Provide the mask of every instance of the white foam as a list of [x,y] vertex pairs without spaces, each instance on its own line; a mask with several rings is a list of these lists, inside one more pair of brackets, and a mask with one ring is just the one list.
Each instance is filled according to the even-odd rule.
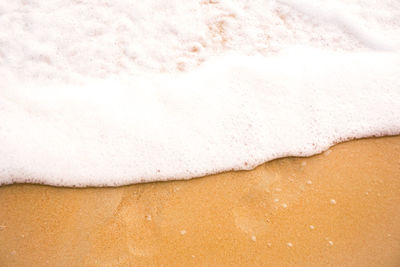
[[[250,169],[266,161],[285,156],[306,156],[321,152],[336,142],[353,138],[400,134],[400,61],[396,36],[383,38],[365,30],[366,26],[358,25],[358,21],[379,31],[399,32],[399,25],[387,23],[398,13],[400,6],[396,1],[385,1],[386,19],[362,18],[344,3],[334,5],[336,12],[322,11],[310,1],[255,1],[251,3],[223,1],[213,4],[176,1],[155,1],[135,2],[118,0],[111,2],[76,3],[61,1],[34,1],[24,4],[11,2],[0,7],[0,72],[3,76],[0,91],[0,184],[19,182],[33,182],[69,186],[107,186],[174,179],[185,179],[228,170]],[[344,19],[338,9],[347,10]],[[363,6],[364,1],[358,1],[356,7]]]
[[[319,2],[303,0],[277,0],[286,4],[307,15],[317,23],[320,22],[325,22],[336,26],[355,38],[366,47],[378,50],[396,50],[399,46],[395,42],[397,41],[391,41],[391,38],[385,38],[382,33],[372,30],[363,25],[363,21],[358,18],[349,12],[344,4],[339,1],[329,1]],[[366,1],[357,1],[361,4]]]

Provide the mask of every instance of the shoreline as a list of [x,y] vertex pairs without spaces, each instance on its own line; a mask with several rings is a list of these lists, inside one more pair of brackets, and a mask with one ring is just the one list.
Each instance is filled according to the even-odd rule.
[[288,159],[305,159],[320,155],[330,150],[334,147],[345,143],[357,141],[362,140],[372,140],[384,138],[392,138],[400,137],[400,134],[386,134],[384,135],[380,135],[370,136],[358,138],[350,138],[335,142],[325,150],[321,152],[315,154],[302,156],[284,156],[269,160],[257,165],[253,168],[236,170],[237,169],[226,170],[222,171],[198,176],[194,176],[187,178],[169,178],[164,180],[156,181],[146,181],[146,179],[141,179],[145,181],[143,182],[132,183],[117,185],[104,185],[96,186],[92,185],[84,186],[76,185],[78,186],[57,185],[35,182],[25,181],[27,182],[16,182],[10,183],[0,184],[0,188],[5,187],[19,185],[29,185],[50,187],[59,188],[74,189],[78,189],[115,188],[119,188],[126,187],[143,184],[150,184],[165,183],[179,181],[189,181],[195,179],[200,179],[205,178],[211,176],[216,176],[228,173],[235,172],[248,172],[260,167],[261,166],[277,160]]
[[250,171],[228,172],[187,180],[156,182],[117,187],[89,188],[63,188],[43,185],[21,184],[0,186],[0,240],[5,246],[0,247],[0,261],[6,265],[36,265],[72,264],[122,266],[127,264],[146,265],[176,264],[189,265],[267,264],[271,265],[300,264],[394,266],[400,262],[400,136],[386,137],[358,139],[337,144],[321,154],[305,158],[289,157],[269,161]]

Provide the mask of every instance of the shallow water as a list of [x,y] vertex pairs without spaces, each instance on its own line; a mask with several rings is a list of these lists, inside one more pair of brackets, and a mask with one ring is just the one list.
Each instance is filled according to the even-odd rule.
[[0,72],[2,79],[0,90],[0,184],[28,182],[64,186],[109,186],[175,179],[186,179],[223,171],[250,169],[264,162],[284,156],[305,156],[319,153],[339,141],[370,136],[394,135],[400,133],[400,84],[399,23],[400,5],[398,1],[326,1],[323,6],[312,1],[283,1],[241,1],[210,1],[191,2],[171,1],[165,2],[153,1],[140,2],[114,1],[75,2],[53,1],[12,2],[0,6]]

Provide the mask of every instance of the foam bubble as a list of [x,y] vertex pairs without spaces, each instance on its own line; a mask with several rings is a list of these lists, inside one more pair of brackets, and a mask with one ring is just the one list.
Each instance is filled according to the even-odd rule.
[[117,185],[147,181],[189,178],[226,170],[250,169],[261,163],[278,157],[311,155],[323,151],[336,142],[351,138],[399,133],[400,90],[399,57],[386,53],[337,53],[296,50],[268,58],[233,56],[227,56],[206,64],[192,72],[182,74],[144,75],[117,80],[109,80],[78,87],[46,87],[30,88],[29,84],[24,84],[17,88],[3,89],[0,105],[0,136],[1,148],[0,177],[2,183],[33,181],[57,185]]
[[311,1],[254,1],[250,3],[221,1],[214,2],[150,1],[140,2],[114,1],[72,2],[52,1],[9,2],[0,6],[0,74],[2,78],[0,94],[0,184],[31,182],[67,186],[109,186],[175,179],[186,179],[228,170],[250,169],[266,161],[285,156],[306,156],[321,152],[335,143],[353,138],[400,134],[400,57],[398,50],[400,27],[397,19],[400,8],[398,1],[386,0],[376,4],[387,12],[369,12],[378,9],[359,0],[355,5],[342,1],[329,1],[326,10]]

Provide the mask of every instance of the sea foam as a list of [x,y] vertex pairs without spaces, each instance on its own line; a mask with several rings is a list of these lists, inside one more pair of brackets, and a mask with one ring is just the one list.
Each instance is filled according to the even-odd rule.
[[306,156],[321,152],[336,142],[352,138],[400,134],[400,57],[389,53],[350,53],[320,52],[297,49],[268,58],[230,55],[205,64],[192,72],[173,74],[146,74],[123,79],[98,82],[86,87],[49,87],[31,88],[27,85],[2,91],[0,110],[1,125],[0,130],[1,154],[0,171],[1,183],[24,182],[30,181],[56,185],[80,186],[97,185],[118,185],[148,181],[189,178],[227,170],[250,169],[263,162],[283,156]]
[[375,16],[364,16],[374,9],[367,1],[355,1],[353,7],[341,1],[330,1],[327,9],[308,1],[245,1],[225,1],[195,2],[170,1],[166,2],[95,1],[91,2],[37,1],[0,7],[0,72],[2,79],[0,90],[0,184],[31,182],[62,186],[109,186],[175,179],[186,179],[224,171],[250,169],[266,161],[287,156],[308,156],[321,152],[337,142],[354,138],[400,134],[400,56],[397,35],[387,35],[382,33],[399,33],[399,23],[393,19],[400,10],[399,2],[387,0],[378,5],[386,11]]

